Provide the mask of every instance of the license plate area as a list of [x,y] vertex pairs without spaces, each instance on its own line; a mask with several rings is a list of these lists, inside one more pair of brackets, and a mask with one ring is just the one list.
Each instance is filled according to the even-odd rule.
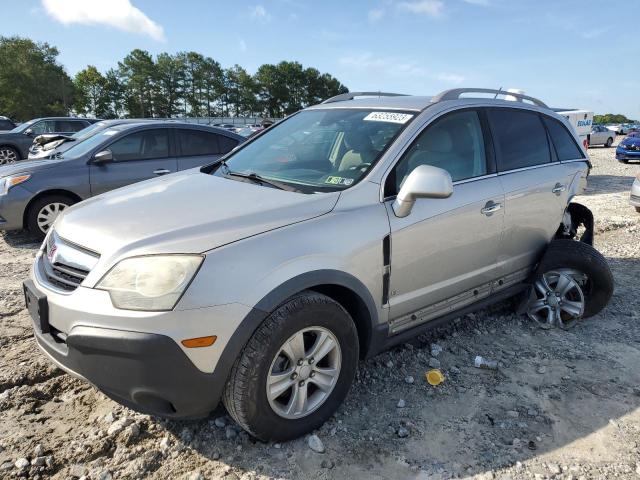
[[43,333],[50,333],[51,329],[49,322],[49,312],[47,296],[37,290],[31,281],[26,281],[23,285],[25,303],[31,317],[35,324],[40,330]]

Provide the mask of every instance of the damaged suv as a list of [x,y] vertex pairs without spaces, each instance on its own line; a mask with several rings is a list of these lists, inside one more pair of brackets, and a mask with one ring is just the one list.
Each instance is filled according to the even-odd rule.
[[138,410],[175,418],[206,416],[222,400],[231,416],[253,436],[267,441],[295,438],[320,426],[342,403],[354,378],[358,361],[414,336],[440,322],[520,293],[523,312],[544,327],[567,327],[602,310],[612,295],[613,281],[605,259],[592,247],[593,219],[590,210],[570,200],[584,188],[590,167],[587,155],[564,119],[533,97],[510,93],[517,101],[482,98],[481,94],[500,95],[506,92],[482,89],[455,89],[430,97],[365,92],[344,94],[294,114],[208,166],[147,181],[98,196],[65,210],[47,235],[24,288],[38,346],[62,369],[90,382],[117,401]]

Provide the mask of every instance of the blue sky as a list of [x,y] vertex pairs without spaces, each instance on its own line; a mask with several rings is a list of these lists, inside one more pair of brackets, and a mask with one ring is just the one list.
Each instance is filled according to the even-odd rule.
[[154,53],[194,50],[217,59],[225,68],[237,63],[252,72],[261,64],[291,59],[333,74],[352,90],[377,90],[429,95],[456,86],[520,88],[554,106],[587,108],[599,113],[622,113],[640,120],[640,70],[637,20],[640,15],[640,0],[619,3],[588,0],[329,0],[320,1],[292,0],[231,1],[197,0],[167,1],[139,0],[0,0],[2,15],[0,35],[21,35],[59,47],[60,59],[71,75],[91,63],[103,71],[113,66],[135,47]]

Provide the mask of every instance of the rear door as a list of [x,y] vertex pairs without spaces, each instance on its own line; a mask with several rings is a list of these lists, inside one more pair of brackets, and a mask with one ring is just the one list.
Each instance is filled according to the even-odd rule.
[[200,166],[213,162],[236,147],[239,141],[224,135],[205,130],[195,129],[185,129],[179,128],[175,130],[177,150],[178,154],[177,165],[178,170],[183,170]]
[[[390,311],[390,332],[394,334],[443,315],[488,296],[491,290],[491,283],[497,276],[497,257],[503,223],[503,191],[496,174],[492,150],[482,112],[475,109],[465,109],[447,113],[430,123],[403,155],[385,182],[385,202],[391,226]],[[448,170],[454,183],[453,194],[447,199],[418,199],[409,215],[401,219],[394,214],[392,206],[394,196],[410,172],[419,165],[431,165]]]
[[176,157],[171,155],[170,140],[170,129],[166,128],[140,130],[127,134],[117,139],[112,143],[98,150],[111,150],[113,157],[113,162],[100,165],[90,164],[91,194],[95,195],[118,188],[123,186],[177,171]]
[[505,218],[504,231],[498,256],[498,262],[503,275],[516,274],[518,280],[527,276],[529,269],[538,259],[543,250],[559,228],[567,201],[568,186],[572,179],[567,170],[560,164],[541,115],[535,111],[515,108],[504,107],[487,109],[490,124],[496,149],[498,176],[505,192]]

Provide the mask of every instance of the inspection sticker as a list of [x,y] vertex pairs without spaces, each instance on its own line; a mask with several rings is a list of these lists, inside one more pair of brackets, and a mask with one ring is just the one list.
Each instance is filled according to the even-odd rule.
[[325,181],[325,183],[335,185],[341,185],[348,186],[352,184],[354,180],[355,179],[341,177],[337,176],[329,176]]
[[372,112],[362,119],[368,121],[377,121],[395,123],[404,124],[414,117],[412,114],[389,112]]

